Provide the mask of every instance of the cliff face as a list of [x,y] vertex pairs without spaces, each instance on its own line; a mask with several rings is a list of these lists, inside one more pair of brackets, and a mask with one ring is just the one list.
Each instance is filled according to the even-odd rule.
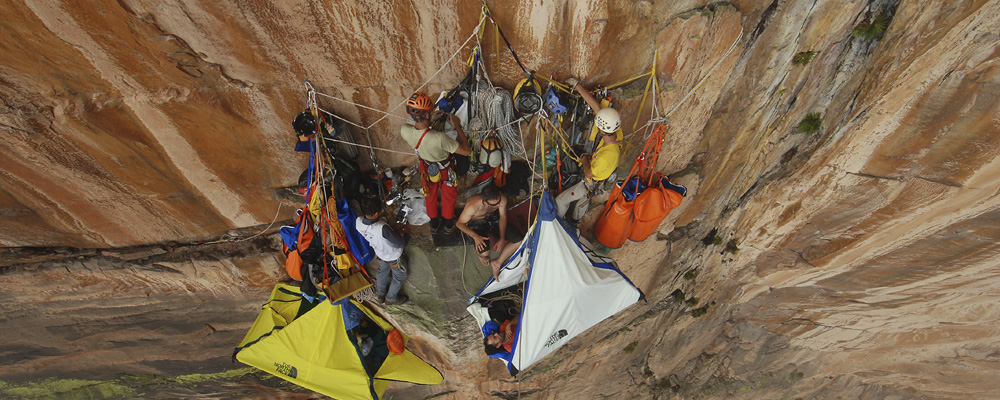
[[[655,68],[660,90],[653,94],[659,115],[670,115],[659,167],[691,190],[661,228],[661,236],[611,252],[649,299],[590,331],[516,380],[505,380],[480,357],[448,347],[469,338],[425,338],[448,366],[446,385],[403,392],[509,395],[518,390],[544,396],[735,397],[989,397],[997,388],[998,340],[1000,181],[1000,49],[1000,1],[737,1],[728,3],[591,0],[491,4],[494,16],[527,68],[579,77],[589,85],[615,83]],[[280,189],[294,184],[306,161],[292,152],[291,118],[306,105],[305,77],[324,94],[394,113],[366,130],[351,128],[356,140],[404,153],[410,150],[395,132],[404,120],[400,102],[425,81],[430,92],[451,88],[465,75],[467,51],[456,53],[481,18],[477,2],[285,1],[278,4],[197,1],[167,2],[128,0],[80,3],[24,1],[4,5],[0,105],[0,243],[6,247],[43,246],[99,248],[214,238],[236,228],[255,227],[291,217],[291,207],[278,207]],[[224,298],[248,317],[281,271],[265,257],[229,268],[250,273],[203,276],[193,270],[219,271],[221,264],[197,261],[158,282],[138,270],[120,290],[134,295],[161,286],[202,300]],[[489,28],[482,38],[487,68],[496,83],[509,88],[521,77],[513,59]],[[5,267],[4,282],[30,287],[60,280],[55,274],[32,278],[56,265],[38,261],[30,267]],[[322,95],[319,105],[361,126],[370,126],[384,115]],[[626,88],[618,106],[628,128],[648,121],[650,103]],[[376,158],[392,166],[411,163],[413,156],[377,150]],[[817,112],[821,123],[813,133],[800,132],[799,123]],[[117,278],[89,272],[97,294]],[[35,352],[32,369],[44,377],[46,352]],[[223,341],[238,342],[241,328],[236,320]],[[209,290],[214,284],[253,288],[248,291]],[[192,327],[213,317],[194,314],[184,323]],[[792,62],[802,52],[815,52],[809,62]],[[185,355],[162,354],[162,359],[191,360]],[[152,292],[150,303],[173,301]],[[887,29],[857,30],[882,21]],[[63,289],[85,286],[82,282],[62,282]]]

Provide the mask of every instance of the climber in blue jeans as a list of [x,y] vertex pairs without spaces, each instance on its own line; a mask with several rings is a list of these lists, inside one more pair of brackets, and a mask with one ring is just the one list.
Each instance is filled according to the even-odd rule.
[[380,220],[382,206],[376,198],[366,197],[361,201],[361,210],[365,217],[358,217],[356,221],[356,227],[360,234],[367,240],[374,250],[379,266],[376,277],[376,289],[379,302],[384,304],[397,305],[408,302],[408,296],[399,292],[408,275],[403,259],[403,251],[405,247],[406,240],[392,229],[386,222]]

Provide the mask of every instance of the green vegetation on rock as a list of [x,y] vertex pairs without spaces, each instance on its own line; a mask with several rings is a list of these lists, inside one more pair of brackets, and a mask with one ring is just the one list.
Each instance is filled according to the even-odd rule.
[[683,275],[683,279],[686,280],[692,280],[696,278],[698,274],[697,269],[693,269],[688,271]]
[[728,253],[735,254],[739,252],[738,242],[736,239],[732,239],[727,243],[725,249],[722,251]]
[[807,65],[818,53],[817,51],[809,50],[810,51],[805,51],[797,53],[794,57],[792,61],[794,65]]
[[818,112],[810,113],[796,126],[798,131],[807,135],[811,135],[815,133],[820,131],[822,124],[822,114]]
[[864,39],[878,39],[883,35],[889,24],[889,18],[885,15],[878,15],[872,19],[867,18],[857,25],[852,31],[852,36]]
[[699,317],[704,315],[707,311],[710,305],[706,305],[702,307],[697,309],[692,310],[691,313],[692,317],[698,318]]
[[637,340],[636,342],[631,343],[624,348],[623,351],[624,352],[628,354],[633,353],[636,348],[638,344]]

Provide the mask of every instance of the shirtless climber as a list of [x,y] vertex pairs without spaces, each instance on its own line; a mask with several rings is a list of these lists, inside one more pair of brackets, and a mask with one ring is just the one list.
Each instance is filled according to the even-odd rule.
[[[456,223],[456,227],[474,240],[479,259],[485,265],[491,265],[489,257],[492,241],[493,243],[492,250],[498,252],[502,250],[506,244],[507,215],[508,199],[494,184],[486,184],[481,193],[473,196],[468,199],[464,208]],[[498,272],[498,268],[494,268],[494,278]]]

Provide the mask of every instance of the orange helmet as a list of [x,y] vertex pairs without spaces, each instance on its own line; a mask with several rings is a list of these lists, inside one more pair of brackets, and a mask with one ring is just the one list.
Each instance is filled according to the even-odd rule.
[[407,102],[407,113],[414,117],[424,117],[432,108],[431,100],[427,94],[420,92],[414,92]]

